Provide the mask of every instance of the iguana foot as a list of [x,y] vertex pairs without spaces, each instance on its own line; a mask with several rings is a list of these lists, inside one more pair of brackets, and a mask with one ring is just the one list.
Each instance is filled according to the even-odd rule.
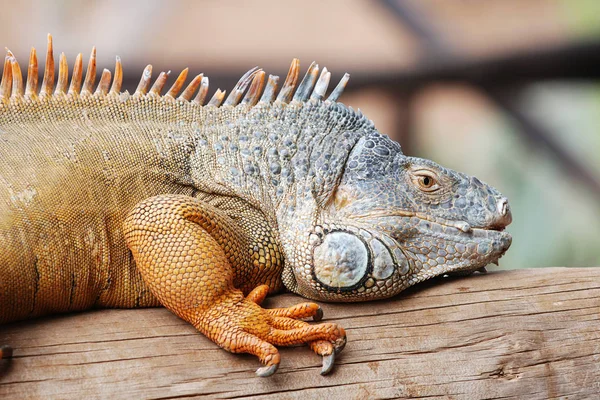
[[[271,316],[278,317],[283,317],[293,319],[299,319],[312,317],[315,322],[321,321],[323,317],[323,312],[320,306],[311,302],[306,302],[285,308],[265,309]],[[335,360],[335,355],[342,351],[345,346],[346,342],[345,338],[335,346],[330,342],[323,340],[314,341],[309,343],[309,347],[317,354],[323,356],[323,365],[321,374],[326,375],[331,371]],[[247,299],[252,301],[260,305],[267,295],[269,289],[268,285],[260,285],[247,295]],[[287,324],[293,324],[300,328],[308,324],[298,320],[298,324],[288,321]]]
[[303,303],[291,307],[267,310],[259,306],[269,290],[265,284],[253,290],[245,298],[242,291],[234,286],[234,271],[243,269],[252,264],[251,260],[244,259],[248,248],[247,242],[231,219],[212,206],[191,198],[175,195],[166,195],[149,199],[137,205],[125,221],[124,230],[126,239],[135,259],[137,266],[149,288],[163,305],[188,322],[224,349],[236,353],[248,353],[256,355],[264,366],[255,372],[260,376],[269,376],[277,370],[281,357],[275,346],[288,346],[308,343],[313,351],[324,357],[322,373],[330,372],[336,353],[343,348],[346,342],[345,330],[334,323],[309,324],[296,318],[323,317],[320,307],[313,303]]
[[[257,370],[256,374],[260,376],[268,376],[275,372],[280,361],[280,356],[275,346],[288,346],[308,343],[312,350],[323,357],[323,366],[322,373],[327,373],[331,370],[336,353],[345,346],[346,338],[344,329],[333,323],[325,323],[314,325],[286,316],[272,315],[282,313],[282,310],[307,310],[304,304],[284,309],[264,309],[254,302],[255,298],[242,298],[241,292],[234,290],[205,312],[194,325],[223,348],[234,353],[248,353],[256,355],[265,366]],[[311,316],[315,312],[310,309],[297,314],[303,317]]]

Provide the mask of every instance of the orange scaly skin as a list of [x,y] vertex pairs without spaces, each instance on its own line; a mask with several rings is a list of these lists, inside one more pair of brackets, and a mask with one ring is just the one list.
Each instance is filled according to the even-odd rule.
[[266,367],[256,372],[261,375],[274,373],[281,359],[274,345],[287,346],[310,342],[314,351],[323,356],[332,354],[334,350],[333,342],[338,349],[345,344],[345,331],[334,323],[311,325],[293,318],[304,318],[317,315],[319,308],[315,303],[305,303],[286,309],[264,310],[258,305],[268,291],[268,285],[260,286],[245,297],[241,290],[234,286],[234,271],[247,271],[252,269],[245,250],[247,241],[236,232],[234,224],[213,207],[185,196],[165,195],[149,199],[137,205],[124,222],[124,235],[136,261],[137,267],[149,288],[162,304],[225,349],[234,353],[246,352],[256,355]]

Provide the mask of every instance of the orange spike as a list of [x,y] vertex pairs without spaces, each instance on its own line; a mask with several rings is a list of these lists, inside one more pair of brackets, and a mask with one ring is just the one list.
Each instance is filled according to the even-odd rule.
[[292,61],[288,74],[280,92],[276,100],[284,103],[288,103],[292,98],[293,92],[297,83],[299,76],[299,71],[300,65],[299,60],[295,58]]
[[175,98],[180,91],[184,84],[188,74],[189,70],[189,68],[185,68],[180,74],[166,95],[170,97]]
[[145,95],[148,91],[150,87],[152,74],[152,65],[147,65],[143,72],[139,83],[134,95],[140,96]]
[[32,48],[30,54],[28,69],[27,80],[25,92],[25,96],[30,98],[37,96],[38,84],[38,66],[37,53],[35,48]]
[[121,60],[119,56],[116,56],[115,73],[115,74],[112,86],[110,90],[110,93],[116,94],[120,94],[123,78],[123,72],[122,67]]
[[262,96],[260,100],[261,103],[265,103],[270,104],[274,101],[278,86],[279,81],[279,77],[277,76],[270,75],[268,79],[267,83]]
[[55,94],[67,94],[68,84],[68,63],[65,54],[61,53],[59,60],[59,65],[58,80],[55,92]]
[[93,90],[96,77],[96,49],[95,45],[92,49],[87,69],[86,74],[81,93],[84,94],[91,94]]
[[70,87],[69,86],[68,94],[71,95],[79,94],[81,89],[83,72],[82,55],[80,52],[76,58],[76,59],[74,64]]
[[238,105],[241,99],[244,92],[251,83],[254,77],[260,70],[257,66],[248,71],[242,76],[234,87],[225,101],[224,105]]
[[160,96],[162,90],[171,72],[172,71],[167,71],[169,72],[161,72],[159,76],[150,90],[150,94],[153,95]]
[[226,91],[222,91],[218,88],[217,90],[211,99],[208,104],[210,106],[214,106],[219,107],[222,103],[225,98]]
[[193,102],[202,106],[203,105],[207,95],[209,87],[209,78],[204,76],[201,80],[200,88]]
[[95,92],[95,95],[106,95],[108,92],[111,82],[111,73],[108,69],[104,69],[102,73],[100,81],[97,88]]
[[48,33],[47,42],[47,52],[45,66],[44,75],[41,88],[40,95],[41,97],[50,96],[52,93],[54,85],[54,79],[55,69],[53,51],[53,45],[52,36]]
[[10,56],[6,56],[4,64],[2,80],[0,83],[0,99],[4,100],[8,100],[10,98],[12,91],[12,69],[10,60]]
[[12,97],[22,97],[24,88],[23,83],[22,72],[20,67],[14,55],[10,60],[11,61],[12,75],[13,79],[12,90]]
[[200,85],[203,78],[203,74],[199,74],[194,78],[179,97],[179,99],[184,99],[182,100],[190,101],[193,95],[196,91]]
[[242,103],[250,106],[251,107],[257,104],[262,92],[265,85],[265,75],[266,75],[264,71],[259,71],[255,76],[246,95],[243,100]]

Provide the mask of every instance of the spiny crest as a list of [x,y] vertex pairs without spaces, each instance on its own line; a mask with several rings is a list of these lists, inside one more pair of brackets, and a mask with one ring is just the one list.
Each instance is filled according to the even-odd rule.
[[[117,55],[114,76],[107,68],[103,70],[99,83],[95,86],[96,76],[96,48],[93,47],[84,79],[82,53],[78,55],[75,61],[70,82],[67,60],[65,54],[61,53],[58,65],[58,79],[55,86],[55,67],[52,36],[48,34],[48,42],[45,66],[42,83],[38,92],[38,60],[35,48],[31,49],[25,88],[23,83],[21,70],[19,64],[11,51],[7,49],[2,78],[0,82],[0,101],[7,104],[13,99],[32,99],[67,96],[103,96],[120,94],[123,78],[121,59]],[[242,104],[252,106],[261,103],[304,101],[311,99],[324,100],[331,76],[325,67],[319,75],[319,66],[313,62],[299,85],[299,60],[294,58],[281,90],[277,93],[279,76],[269,75],[267,79],[264,71],[257,67],[250,70],[243,75],[227,97],[225,92],[218,88],[206,105],[214,106]],[[197,75],[183,90],[189,72],[188,68],[184,69],[166,94],[161,94],[171,72],[161,72],[156,80],[152,84],[152,66],[148,65],[144,70],[133,97],[147,96],[170,100],[191,102],[201,106],[205,104],[209,88],[209,79],[202,74]],[[345,74],[326,100],[337,101],[349,80],[349,75]]]

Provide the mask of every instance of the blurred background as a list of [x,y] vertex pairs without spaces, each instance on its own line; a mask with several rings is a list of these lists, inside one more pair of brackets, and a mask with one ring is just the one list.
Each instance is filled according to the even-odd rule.
[[173,70],[172,82],[182,68],[189,67],[192,75],[204,72],[211,79],[211,93],[218,87],[229,90],[242,73],[257,64],[270,73],[285,76],[292,57],[300,57],[304,69],[314,60],[332,71],[334,81],[348,71],[352,77],[342,102],[362,110],[380,130],[400,142],[406,154],[429,158],[446,166],[476,176],[498,188],[510,199],[514,221],[509,230],[513,235],[513,245],[501,262],[500,269],[552,266],[600,266],[600,0],[373,0],[237,1],[98,1],[58,0],[50,2],[3,1],[0,22],[0,43],[10,48],[24,65],[31,45],[43,56],[47,32],[54,35],[55,56],[65,51],[71,65],[79,51],[87,56],[93,44],[98,47],[98,68],[114,68],[114,55],[121,55],[125,70],[125,85],[130,91],[135,88],[145,64],[153,64],[156,77],[159,70]]

